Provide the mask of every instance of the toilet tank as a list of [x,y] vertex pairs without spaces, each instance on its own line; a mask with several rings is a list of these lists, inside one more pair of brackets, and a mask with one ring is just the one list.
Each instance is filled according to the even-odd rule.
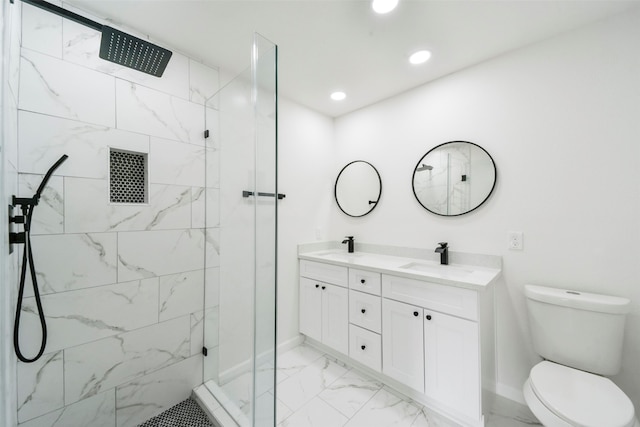
[[548,360],[574,368],[602,375],[614,375],[620,371],[626,313],[630,310],[630,300],[626,298],[587,293],[576,291],[538,286],[525,285],[525,294],[534,348],[539,355]]

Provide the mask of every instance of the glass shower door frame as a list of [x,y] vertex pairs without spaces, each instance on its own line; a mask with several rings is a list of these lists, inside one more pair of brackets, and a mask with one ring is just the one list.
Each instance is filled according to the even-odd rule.
[[[205,252],[206,277],[205,296],[204,342],[209,356],[205,357],[204,381],[207,387],[229,415],[241,426],[275,426],[275,413],[277,214],[277,197],[270,197],[263,194],[277,194],[277,46],[256,33],[251,53],[251,67],[237,76],[205,103],[205,122],[213,137],[206,140],[206,185],[205,192],[207,246]],[[217,301],[217,306],[208,302]]]

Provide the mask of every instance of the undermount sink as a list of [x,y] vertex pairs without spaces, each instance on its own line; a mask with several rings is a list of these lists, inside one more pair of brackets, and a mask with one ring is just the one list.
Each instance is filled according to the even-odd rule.
[[322,257],[324,257],[338,259],[347,260],[360,257],[364,254],[359,253],[339,252],[327,252],[325,253],[321,253],[315,254]]
[[413,270],[414,271],[441,276],[462,276],[472,274],[474,270],[462,268],[454,266],[448,265],[431,264],[416,262],[412,262],[398,267],[401,269]]

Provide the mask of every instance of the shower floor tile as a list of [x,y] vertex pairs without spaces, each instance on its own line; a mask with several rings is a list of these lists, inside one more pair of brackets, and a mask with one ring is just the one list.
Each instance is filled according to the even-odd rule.
[[198,404],[193,399],[187,399],[139,425],[138,427],[215,427],[209,420]]

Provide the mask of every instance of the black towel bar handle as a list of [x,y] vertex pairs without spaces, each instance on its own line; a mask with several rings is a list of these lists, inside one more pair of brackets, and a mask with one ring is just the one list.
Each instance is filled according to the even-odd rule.
[[[258,191],[257,196],[272,197],[276,197],[276,195],[278,199],[284,199],[287,195],[279,193],[277,195],[274,193],[259,192]],[[246,190],[242,192],[242,197],[246,198],[247,197],[256,195],[256,193],[252,191],[246,191]]]

